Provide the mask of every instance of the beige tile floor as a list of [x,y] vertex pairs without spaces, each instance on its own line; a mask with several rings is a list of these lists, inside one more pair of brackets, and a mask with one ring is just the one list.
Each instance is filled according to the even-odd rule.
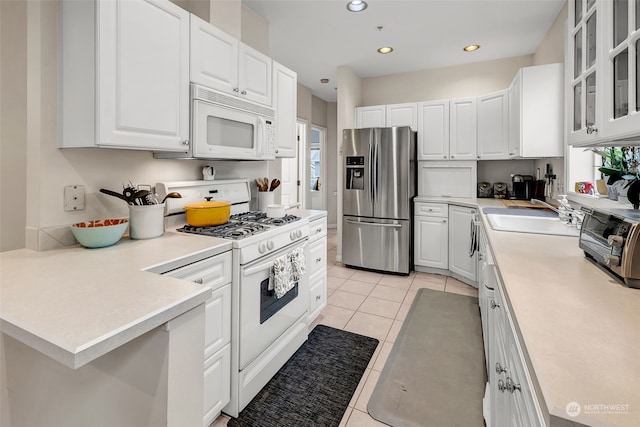
[[[357,388],[340,425],[342,427],[370,427],[387,425],[374,420],[367,412],[367,404],[415,295],[420,287],[466,295],[477,296],[477,290],[451,277],[417,272],[413,272],[408,276],[396,276],[363,271],[347,268],[335,261],[337,253],[337,236],[336,229],[329,229],[328,234],[327,249],[328,271],[328,305],[310,327],[321,324],[377,338],[380,342]],[[225,426],[229,418],[223,414],[210,427]]]

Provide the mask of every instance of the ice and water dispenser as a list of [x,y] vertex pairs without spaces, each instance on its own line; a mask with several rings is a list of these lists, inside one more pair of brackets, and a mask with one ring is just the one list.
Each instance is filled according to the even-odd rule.
[[359,190],[364,190],[364,177],[365,173],[364,160],[364,156],[347,156],[346,159],[346,189]]

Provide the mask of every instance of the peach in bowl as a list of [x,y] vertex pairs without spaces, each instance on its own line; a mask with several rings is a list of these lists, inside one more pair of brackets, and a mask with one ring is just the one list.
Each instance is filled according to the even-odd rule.
[[128,224],[128,219],[104,219],[102,220],[96,220],[81,222],[71,225],[71,230],[77,241],[85,247],[90,248],[98,248],[110,246],[116,243],[120,240],[127,228]]

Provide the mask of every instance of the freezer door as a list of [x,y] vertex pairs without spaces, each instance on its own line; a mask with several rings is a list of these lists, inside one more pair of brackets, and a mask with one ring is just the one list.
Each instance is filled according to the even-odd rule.
[[415,193],[415,178],[416,174],[415,151],[415,133],[408,127],[394,127],[392,128],[381,128],[375,129],[374,136],[373,162],[372,172],[374,185],[373,192],[373,217],[379,218],[402,219],[411,219],[411,201]]
[[385,220],[370,218],[361,218],[349,216],[343,216],[343,239],[342,262],[346,265],[381,271],[406,274],[410,272],[411,240],[410,220]]
[[371,164],[373,156],[374,128],[368,128],[366,129],[347,129],[343,131],[343,180],[344,184],[343,193],[343,213],[347,215],[364,216],[373,216],[373,193],[371,169]]

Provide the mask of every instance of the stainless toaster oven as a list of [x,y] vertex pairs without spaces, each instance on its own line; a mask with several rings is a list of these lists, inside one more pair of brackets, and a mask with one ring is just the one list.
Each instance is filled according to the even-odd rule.
[[601,209],[581,208],[586,213],[582,226],[579,241],[579,247],[584,250],[585,255],[606,268],[629,287],[640,288],[640,212],[629,209],[615,209],[605,210]]

